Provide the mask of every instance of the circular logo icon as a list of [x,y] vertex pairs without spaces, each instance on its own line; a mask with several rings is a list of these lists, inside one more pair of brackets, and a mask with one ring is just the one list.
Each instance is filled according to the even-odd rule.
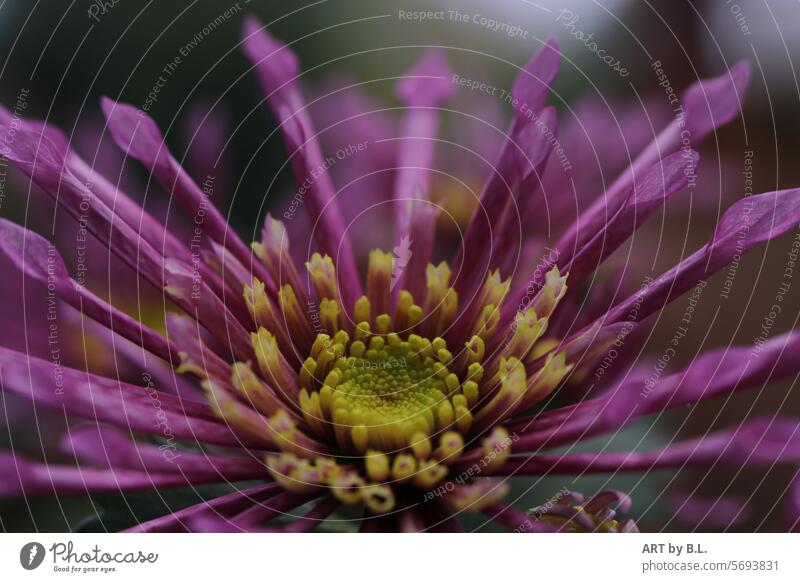
[[33,570],[41,565],[45,557],[45,549],[43,545],[37,542],[30,542],[23,546],[20,552],[20,562],[23,568],[27,570]]

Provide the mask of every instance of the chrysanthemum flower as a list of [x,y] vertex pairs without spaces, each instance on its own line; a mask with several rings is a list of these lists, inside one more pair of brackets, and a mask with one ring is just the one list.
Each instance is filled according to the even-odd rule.
[[[800,337],[792,331],[757,346],[710,350],[683,370],[648,384],[637,373],[618,374],[600,388],[588,385],[587,374],[615,341],[631,335],[648,317],[753,246],[789,231],[800,219],[800,191],[786,190],[751,196],[732,205],[706,245],[632,295],[576,328],[567,299],[668,197],[688,187],[699,156],[689,147],[738,114],[749,70],[743,63],[716,79],[696,83],[683,94],[683,111],[561,235],[550,254],[533,265],[520,262],[517,251],[528,237],[526,218],[543,205],[545,168],[553,155],[556,113],[544,104],[558,67],[558,46],[551,40],[520,73],[513,88],[514,117],[456,255],[436,263],[436,211],[428,193],[439,106],[454,90],[443,55],[428,52],[397,87],[406,108],[392,191],[384,194],[393,203],[394,227],[394,248],[369,250],[363,277],[324,158],[299,89],[297,58],[249,19],[243,41],[283,135],[313,233],[305,265],[294,262],[285,224],[268,215],[260,240],[246,245],[167,148],[155,122],[133,106],[102,99],[109,132],[125,153],[142,164],[196,225],[197,242],[182,240],[82,160],[57,128],[3,113],[6,155],[146,283],[162,291],[170,306],[163,336],[74,281],[54,247],[42,237],[5,220],[0,223],[0,249],[32,281],[43,282],[58,300],[108,328],[111,345],[123,338],[196,380],[204,398],[184,397],[66,367],[7,348],[0,349],[2,388],[91,423],[70,428],[62,444],[80,465],[39,462],[9,451],[0,455],[0,494],[29,496],[129,491],[223,482],[266,481],[138,525],[133,530],[309,531],[344,504],[363,508],[362,530],[457,531],[460,512],[479,511],[515,531],[636,531],[631,519],[618,520],[613,507],[626,513],[631,501],[623,492],[604,491],[587,498],[566,489],[527,513],[505,498],[507,477],[640,471],[800,460],[799,421],[785,418],[759,419],[650,452],[547,453],[596,435],[615,431],[636,418],[797,374],[800,362],[784,354],[796,351]],[[272,520],[286,513],[292,524],[276,526]],[[565,405],[553,398],[563,388]]]

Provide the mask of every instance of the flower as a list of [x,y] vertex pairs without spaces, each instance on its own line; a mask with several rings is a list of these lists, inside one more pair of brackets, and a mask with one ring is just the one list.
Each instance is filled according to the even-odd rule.
[[[12,451],[0,453],[0,494],[7,496],[131,491],[192,485],[266,480],[137,525],[134,531],[310,531],[344,504],[363,508],[362,530],[457,531],[460,512],[479,511],[514,531],[637,531],[632,519],[618,520],[614,509],[630,511],[628,495],[604,490],[587,499],[567,489],[527,513],[507,501],[507,477],[620,472],[800,461],[800,422],[789,418],[757,419],[648,452],[547,453],[593,436],[616,431],[635,418],[796,375],[800,362],[785,355],[797,349],[800,335],[792,331],[750,347],[729,347],[706,352],[682,371],[648,380],[634,367],[614,366],[598,387],[587,386],[587,376],[614,344],[643,328],[650,316],[754,246],[787,232],[800,220],[800,191],[791,189],[750,196],[731,205],[705,246],[609,309],[598,309],[577,328],[569,324],[582,283],[671,196],[691,185],[699,157],[690,147],[739,113],[749,68],[740,63],[718,78],[693,84],[682,96],[682,110],[561,235],[539,262],[520,262],[516,250],[527,243],[527,221],[545,194],[540,176],[559,184],[552,165],[559,162],[556,111],[545,102],[559,63],[558,43],[551,39],[521,72],[513,86],[514,117],[453,260],[435,262],[437,208],[429,196],[438,108],[455,89],[442,52],[428,51],[397,86],[405,107],[391,195],[395,244],[369,251],[363,279],[326,161],[298,86],[298,59],[251,18],[245,24],[243,45],[278,123],[300,191],[283,217],[290,222],[301,206],[313,228],[312,249],[302,266],[293,259],[286,223],[268,214],[259,240],[248,247],[169,150],[155,122],[134,106],[102,99],[108,131],[122,151],[142,164],[185,212],[194,231],[188,241],[163,225],[111,181],[98,179],[57,128],[3,111],[0,121],[7,146],[3,153],[170,304],[163,336],[72,278],[57,250],[46,239],[9,221],[0,221],[0,250],[31,284],[43,284],[53,300],[106,327],[106,343],[128,342],[196,380],[204,398],[164,392],[147,373],[140,385],[69,367],[7,347],[0,348],[2,389],[90,423],[69,428],[61,448],[79,463],[37,461]],[[275,519],[285,513],[294,517],[288,525]]]

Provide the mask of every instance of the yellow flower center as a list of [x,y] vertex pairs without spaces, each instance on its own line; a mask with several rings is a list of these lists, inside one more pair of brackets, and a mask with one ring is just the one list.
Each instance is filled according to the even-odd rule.
[[[392,453],[407,448],[416,440],[430,437],[453,426],[459,412],[461,428],[468,429],[471,419],[461,381],[446,365],[453,359],[443,339],[437,337],[433,342],[413,334],[402,340],[395,332],[383,336],[377,335],[349,342],[347,334],[340,332],[332,339],[320,333],[314,346],[323,346],[316,356],[306,360],[300,372],[302,388],[301,406],[308,422],[324,432],[331,431],[343,449],[365,453],[368,449]],[[472,380],[466,390],[474,390]]]
[[[490,274],[457,323],[459,295],[450,284],[451,271],[446,262],[426,266],[424,289],[416,300],[407,288],[392,292],[401,271],[393,254],[372,250],[366,280],[366,292],[344,310],[332,258],[315,253],[306,264],[316,300],[311,320],[301,300],[305,294],[299,274],[291,271],[275,295],[257,278],[244,287],[244,299],[257,329],[250,334],[259,376],[247,361],[235,363],[231,384],[264,417],[254,416],[211,380],[206,383],[217,413],[244,434],[280,451],[265,458],[269,474],[287,490],[310,493],[324,486],[345,503],[363,502],[373,514],[390,511],[394,505],[394,487],[410,485],[428,492],[445,479],[453,462],[489,459],[481,468],[486,471],[503,464],[511,452],[511,436],[499,423],[519,411],[528,409],[552,393],[570,369],[562,352],[536,350],[550,316],[567,288],[557,268],[548,274],[545,288],[517,315],[509,337],[496,337],[502,305],[510,284],[496,271]],[[274,244],[285,237],[273,226],[265,243],[254,248],[276,280],[283,280],[279,265],[290,264],[286,249]],[[450,505],[476,506],[491,499],[479,482],[448,497]],[[298,369],[291,367],[289,354],[296,348],[307,350],[308,356]],[[488,354],[487,342],[505,340],[504,349]],[[464,447],[473,438],[482,444],[463,459]],[[538,371],[528,378],[526,364],[541,362]],[[182,366],[202,371],[202,362],[187,360]],[[442,336],[450,333],[455,342],[451,351]],[[399,248],[397,256],[411,256]]]

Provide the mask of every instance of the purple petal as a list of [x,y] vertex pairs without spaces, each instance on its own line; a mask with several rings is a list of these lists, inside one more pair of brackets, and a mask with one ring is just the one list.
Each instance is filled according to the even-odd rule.
[[226,361],[206,346],[201,336],[201,329],[197,321],[189,316],[172,313],[168,313],[165,319],[167,334],[181,349],[180,363],[200,378],[212,377],[225,380],[231,377],[231,367]]
[[414,507],[408,507],[401,509],[397,517],[398,529],[401,533],[419,533],[425,531],[425,524],[420,511]]
[[231,516],[244,510],[254,503],[261,502],[280,493],[282,489],[275,482],[241,490],[194,505],[152,520],[145,522],[126,530],[128,532],[139,533],[143,532],[154,533],[182,532],[190,530],[188,526],[191,520],[202,515]]
[[727,72],[716,78],[697,81],[685,91],[682,101],[686,117],[685,121],[687,130],[692,134],[691,139],[696,143],[716,128],[728,123],[740,112],[748,82],[750,73],[750,65],[743,61],[738,63]]
[[122,150],[142,163],[167,192],[171,193],[193,222],[201,215],[203,228],[212,239],[226,247],[246,266],[251,269],[267,284],[274,288],[274,284],[263,266],[255,260],[249,249],[233,231],[225,219],[200,188],[174,158],[167,148],[163,136],[154,121],[140,110],[128,104],[117,103],[103,96],[101,103],[108,127],[116,143]]
[[[556,122],[555,109],[547,108],[536,115],[535,120],[526,119],[527,123],[517,118],[512,124],[508,138],[502,149],[494,171],[487,182],[465,233],[463,243],[453,263],[458,270],[454,286],[459,294],[459,302],[465,310],[470,307],[489,266],[507,258],[509,245],[514,240],[507,237],[511,231],[509,223],[504,223],[503,215],[509,215],[511,220],[517,217],[519,211],[515,207],[523,196],[533,196],[531,192],[514,189],[521,180],[523,187],[529,187],[534,176],[537,182],[552,149],[547,132],[541,132],[541,127],[554,128]],[[454,344],[464,340],[465,326],[470,317],[459,317],[451,334]],[[502,245],[499,253],[496,245]],[[523,206],[531,203],[526,201]]]
[[312,173],[318,176],[310,185],[303,201],[308,212],[312,230],[322,250],[334,259],[337,269],[340,293],[346,298],[344,308],[353,304],[361,292],[361,284],[353,257],[352,250],[334,192],[334,187],[327,172],[320,172],[316,169],[324,167],[322,155],[313,133],[309,133],[303,125],[304,119],[298,115],[291,115],[286,107],[278,110],[278,117],[297,182],[302,185]]
[[171,364],[179,361],[179,351],[176,345],[171,342],[160,334],[97,296],[84,287],[79,286],[73,282],[77,293],[73,294],[64,293],[63,297],[79,312],[97,322],[111,331],[159,357],[166,362]]
[[186,526],[188,531],[198,533],[264,533],[264,529],[260,527],[252,525],[238,525],[227,519],[206,513],[188,518]]
[[644,407],[646,413],[695,403],[735,391],[751,388],[766,388],[768,383],[795,376],[800,370],[800,360],[794,356],[800,348],[800,332],[795,331],[780,335],[757,346],[741,346],[721,348],[704,353],[697,358],[683,371],[663,378],[648,389],[648,395]]
[[[637,181],[622,206],[604,224],[592,222],[581,227],[581,238],[587,241],[580,249],[572,253],[563,251],[558,259],[563,271],[569,273],[568,285],[573,289],[589,274],[593,271],[627,239],[665,202],[668,197],[684,188],[694,173],[698,159],[697,153],[689,150],[677,152],[656,163]],[[513,319],[523,298],[530,293],[531,288],[537,289],[542,286],[545,274],[552,266],[548,257],[537,264],[523,287],[518,286],[504,305],[501,325],[508,325]],[[587,234],[593,227],[598,229],[593,236]],[[556,245],[559,250],[566,247]],[[567,244],[562,240],[559,245]]]
[[617,504],[619,508],[622,512],[628,512],[632,504],[631,498],[625,493],[617,490],[605,490],[598,493],[588,500],[583,506],[586,511],[593,513],[597,513],[605,509],[612,504]]
[[[234,525],[246,527],[258,525],[282,515],[286,515],[299,506],[319,496],[319,494],[297,493],[286,491],[271,498],[264,502],[258,502],[235,516],[231,521]],[[293,514],[289,517],[295,517]]]
[[795,376],[800,370],[800,362],[793,355],[800,345],[800,332],[790,332],[776,337],[758,346],[742,346],[721,348],[701,354],[684,370],[653,381],[650,377],[652,367],[646,375],[633,375],[614,387],[606,395],[571,406],[545,413],[533,418],[521,419],[508,427],[512,432],[525,432],[531,441],[563,444],[619,428],[627,422],[629,414],[644,415],[699,402],[740,390],[766,387],[768,383]]
[[187,485],[186,477],[178,474],[145,473],[123,469],[95,469],[35,462],[6,451],[0,451],[0,496],[18,497],[36,495],[83,495],[89,493],[117,493],[125,491],[144,490],[163,487],[173,487]]
[[[587,236],[593,236],[605,222],[607,216],[614,215],[622,203],[622,199],[631,186],[636,183],[636,176],[663,157],[681,148],[687,127],[696,127],[698,134],[688,134],[693,146],[697,146],[708,131],[714,129],[714,123],[725,123],[731,119],[741,105],[740,97],[746,83],[748,67],[740,62],[727,74],[718,79],[699,82],[688,90],[689,101],[684,116],[674,119],[636,158],[607,189],[572,225],[562,236],[556,246],[561,251],[564,262],[571,259],[572,253],[584,244]],[[708,104],[703,99],[702,106],[698,105],[698,90],[702,96],[704,87],[708,94]]]
[[245,285],[252,285],[252,276],[236,257],[231,254],[229,250],[215,242],[211,242],[211,250],[205,250],[214,260],[207,259],[206,263],[215,265],[214,266],[232,290],[236,290],[238,297]]
[[555,120],[539,119],[550,84],[557,74],[559,54],[557,41],[552,37],[518,76],[512,91],[515,101],[515,117],[499,155],[468,226],[462,246],[452,263],[458,274],[454,286],[464,299],[473,295],[464,291],[474,291],[476,275],[485,272],[486,263],[479,260],[492,228],[498,228],[517,181],[533,172],[540,176],[547,157],[539,163],[531,162],[538,157],[534,152],[550,151],[551,145],[541,127],[555,127]]
[[303,516],[296,517],[291,525],[286,526],[283,531],[287,533],[300,533],[311,532],[323,522],[332,513],[342,504],[334,496],[328,496],[321,500]]
[[107,127],[116,143],[124,152],[141,162],[150,173],[163,175],[171,172],[171,158],[160,130],[154,120],[137,108],[123,103],[117,103],[106,97],[101,97],[101,106],[107,122]]
[[131,469],[148,473],[178,473],[184,475],[187,482],[194,483],[199,479],[215,478],[220,481],[231,481],[263,478],[266,470],[262,458],[252,455],[223,456],[187,451],[176,447],[174,442],[167,441],[159,445],[135,442],[121,430],[111,427],[99,425],[86,425],[69,429],[61,443],[61,449],[66,453],[75,456],[78,460],[98,466],[114,469]]
[[[37,161],[29,165],[34,177],[44,188],[46,184],[50,193],[72,213],[82,217],[88,229],[133,268],[139,272],[154,285],[161,289],[163,258],[125,223],[117,219],[113,212],[60,165],[49,167]],[[165,359],[169,358],[170,348],[152,332],[148,332],[131,318],[116,310],[108,312],[102,301],[64,279],[63,261],[56,269],[59,290],[70,303],[81,302],[75,295],[79,294],[87,299],[87,314],[101,322],[107,322],[109,317],[116,316],[121,330],[131,334],[141,330],[148,341],[148,347]],[[27,268],[33,268],[42,261],[47,265],[46,255],[42,255],[43,249],[49,248],[46,241],[23,235],[23,231],[10,227],[10,223],[4,222],[3,248],[15,253],[22,248],[20,240],[28,239],[37,244],[34,248],[38,262]],[[204,311],[205,318],[203,323],[224,342],[227,338],[225,326],[218,326],[219,315],[228,310],[218,311]],[[195,312],[192,292],[182,295],[172,295],[176,303],[189,312]],[[215,296],[201,279],[199,296],[208,298]],[[42,275],[47,275],[47,268],[29,273],[40,280]],[[30,142],[36,138],[19,129],[18,133]],[[17,254],[17,262],[25,270],[25,258]],[[45,155],[44,160],[54,159],[52,155]],[[48,143],[44,136],[39,136],[43,143]],[[132,341],[137,342],[141,337],[133,336]],[[242,329],[239,337],[248,335]],[[195,282],[190,276],[189,287]]]
[[186,160],[196,181],[203,181],[212,173],[217,187],[215,195],[219,207],[228,202],[226,196],[234,191],[235,185],[232,180],[231,171],[231,154],[230,143],[231,133],[227,113],[220,105],[219,101],[213,103],[202,101],[192,105],[183,123],[183,140],[187,147]]
[[254,359],[248,332],[229,310],[223,301],[197,280],[197,275],[190,266],[175,260],[168,259],[164,265],[165,285],[165,292],[179,304],[189,306],[187,312],[195,315],[200,323],[213,334],[221,342],[232,351],[232,355],[241,361],[245,361]]
[[91,191],[122,220],[132,229],[155,249],[160,249],[165,256],[180,258],[184,260],[190,260],[190,254],[188,248],[178,240],[176,236],[117,187],[76,155],[72,153],[67,160],[67,168],[81,181],[86,184],[91,184]]
[[[596,325],[588,329],[584,333],[574,336],[568,341],[563,342],[554,348],[553,352],[565,352],[567,362],[573,363],[577,370],[585,370],[596,365],[597,361],[605,355],[612,344],[620,337],[624,337],[633,331],[635,324],[628,322],[620,322],[608,325]],[[538,358],[525,363],[526,371],[531,377],[544,366],[550,352]]]
[[512,89],[513,98],[520,106],[514,108],[517,115],[524,116],[523,104],[535,111],[543,108],[550,86],[558,73],[560,58],[559,45],[556,37],[550,37],[542,48],[518,74]]
[[512,203],[507,205],[502,218],[493,230],[491,243],[492,249],[492,261],[489,268],[500,268],[502,275],[507,276],[514,272],[514,262],[519,260],[519,249],[523,247],[524,241],[530,233],[526,218],[533,212],[540,211],[543,196],[542,181],[544,170],[553,147],[551,141],[546,138],[551,132],[554,137],[558,134],[557,114],[554,107],[546,107],[538,114],[535,123],[527,129],[544,135],[544,139],[533,140],[532,147],[522,165],[519,178],[520,183],[515,186],[516,204]]
[[[404,120],[400,130],[393,195],[395,214],[395,245],[404,240],[415,240],[411,235],[414,199],[430,200],[430,170],[433,166],[435,145],[439,127],[438,104],[450,97],[456,88],[451,79],[452,71],[447,64],[443,52],[439,49],[431,49],[425,53],[397,84],[397,94],[407,107]],[[430,256],[425,253],[419,254],[415,252],[410,256],[415,276],[424,271]],[[411,276],[406,270],[396,284],[398,290],[406,287],[405,282]]]
[[417,199],[413,203],[411,211],[411,220],[409,236],[413,249],[411,257],[405,270],[393,285],[395,290],[407,289],[414,298],[425,298],[426,282],[425,270],[428,264],[432,262],[435,243],[436,225],[441,209],[421,199]]
[[9,135],[13,128],[3,122],[0,126],[0,135],[3,135],[5,146],[3,150],[3,156],[17,164],[29,176],[37,176],[43,181],[42,188],[57,186],[62,174],[68,153],[65,141],[59,138],[54,139],[51,133],[45,133],[42,126],[37,127],[28,123],[22,124],[15,128],[13,136]]
[[266,95],[266,100],[278,122],[287,147],[297,183],[304,184],[312,174],[316,176],[308,188],[303,204],[308,212],[314,234],[322,250],[334,259],[341,282],[341,291],[347,299],[343,307],[348,309],[361,294],[361,285],[351,246],[329,173],[324,169],[326,165],[310,118],[299,90],[294,81],[299,68],[295,57],[289,49],[270,36],[257,19],[251,17],[245,21],[242,44],[245,53],[252,63]]
[[162,435],[167,428],[174,437],[194,442],[205,442],[228,446],[245,446],[258,443],[243,442],[216,418],[210,407],[204,403],[184,401],[173,395],[65,367],[56,367],[49,361],[33,358],[12,350],[0,348],[3,388],[45,406],[74,415],[156,435]]
[[569,273],[569,285],[573,288],[595,269],[628,238],[673,194],[685,188],[689,180],[689,176],[693,176],[699,156],[692,150],[677,152],[656,163],[636,184],[623,207],[592,240],[579,250],[566,269]]
[[409,107],[434,107],[451,96],[455,90],[455,86],[451,79],[453,72],[449,66],[442,49],[428,49],[423,55],[405,74],[398,82],[396,88],[396,93],[399,100]]
[[[314,84],[308,108],[314,127],[319,128],[320,148],[326,152],[335,152],[359,144],[367,144],[357,155],[345,156],[330,168],[332,179],[338,189],[337,198],[357,260],[363,258],[369,250],[389,244],[392,238],[384,230],[360,227],[359,220],[366,219],[371,225],[373,220],[388,224],[392,222],[392,205],[383,203],[392,197],[398,145],[398,122],[393,111],[385,107],[385,103],[369,93],[362,84],[352,79],[336,76]],[[287,224],[295,249],[305,249],[312,235],[307,214],[300,214]],[[298,262],[302,263],[306,257],[298,256]]]
[[23,126],[17,129],[15,139],[5,152],[6,156],[14,162],[77,220],[83,222],[88,230],[135,271],[140,273],[157,288],[161,287],[160,270],[161,256],[123,221],[117,218],[113,211],[94,195],[86,186],[64,167],[65,152],[44,134],[31,132]]
[[[503,475],[533,475],[556,474],[636,472],[654,469],[678,469],[690,466],[711,468],[718,463],[733,467],[741,467],[760,464],[768,466],[777,462],[800,462],[800,423],[795,419],[777,417],[773,419],[756,419],[744,422],[737,427],[709,433],[702,437],[674,443],[662,449],[646,453],[597,453],[571,454],[552,456],[538,454],[530,457],[513,457],[494,474]],[[514,445],[514,452],[535,452],[563,444],[555,442],[539,442],[524,434]]]
[[177,361],[178,352],[170,343],[157,333],[91,293],[88,289],[71,280],[61,257],[53,245],[47,240],[35,233],[4,219],[0,219],[0,251],[27,276],[46,285],[52,285],[55,294],[86,315],[131,341],[138,344],[167,361]]
[[[16,126],[24,126],[33,133],[40,133],[46,136],[55,146],[59,150],[65,152],[69,151],[69,140],[65,134],[58,128],[50,124],[47,124],[37,120],[27,119],[23,119],[16,117],[0,103],[0,126],[9,126],[13,124]],[[15,140],[6,140],[6,143],[11,143]]]
[[642,320],[687,291],[700,281],[705,280],[729,263],[738,255],[742,254],[759,243],[778,237],[793,228],[800,219],[800,189],[791,189],[751,196],[738,201],[725,212],[710,242],[692,255],[656,279],[642,292],[628,298],[608,312],[603,318],[607,321],[621,321],[626,318],[641,295],[641,307],[638,311],[637,319]]
[[267,33],[262,23],[256,17],[249,16],[244,19],[242,48],[249,60],[254,63],[258,63],[257,73],[260,81],[268,93],[276,92],[294,82],[300,73],[300,63],[294,52],[282,43]]
[[[668,123],[668,118],[660,104],[646,102],[642,105],[638,103],[615,102],[605,103],[590,97],[583,97],[572,109],[569,116],[563,121],[558,139],[564,151],[569,153],[569,159],[551,158],[546,167],[543,190],[546,196],[546,212],[540,211],[540,205],[526,217],[532,227],[540,232],[548,232],[552,229],[559,233],[578,214],[592,204],[605,186],[609,178],[617,175],[627,166],[631,152],[638,152],[654,137],[652,127],[662,127]],[[580,172],[573,171],[572,161],[580,160]]]

